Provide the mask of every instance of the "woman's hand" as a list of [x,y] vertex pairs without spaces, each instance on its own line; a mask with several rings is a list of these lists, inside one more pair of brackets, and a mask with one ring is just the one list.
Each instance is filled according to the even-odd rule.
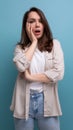
[[31,81],[31,75],[29,71],[30,70],[26,70],[24,74],[24,78],[27,80]]
[[21,77],[26,80],[30,81],[35,82],[47,83],[52,82],[52,80],[48,78],[45,74],[33,74],[31,75],[29,71],[30,70],[26,70],[25,72],[21,74]]
[[31,76],[29,70],[27,70],[24,72],[19,73],[19,76],[24,79],[27,80],[31,81],[29,80],[31,80]]
[[26,30],[29,38],[31,41],[32,42],[37,42],[37,39],[34,34],[32,30],[31,24],[27,22],[26,26]]

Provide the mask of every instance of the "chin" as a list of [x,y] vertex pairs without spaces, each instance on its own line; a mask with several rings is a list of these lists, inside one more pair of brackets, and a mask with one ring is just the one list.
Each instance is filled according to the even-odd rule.
[[43,36],[36,36],[37,39],[39,39]]

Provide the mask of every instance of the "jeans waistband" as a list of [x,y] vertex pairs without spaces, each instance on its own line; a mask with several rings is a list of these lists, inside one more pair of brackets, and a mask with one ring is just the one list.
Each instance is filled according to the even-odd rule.
[[30,94],[39,94],[43,92],[43,91],[34,90],[30,90]]

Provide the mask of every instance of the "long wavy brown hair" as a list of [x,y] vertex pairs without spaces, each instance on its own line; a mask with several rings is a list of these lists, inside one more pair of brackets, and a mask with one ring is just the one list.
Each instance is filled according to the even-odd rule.
[[25,49],[25,46],[26,48],[29,44],[29,42],[31,46],[31,42],[27,34],[26,29],[26,24],[28,17],[29,13],[32,11],[36,12],[40,17],[43,25],[44,26],[44,30],[43,35],[38,41],[38,47],[40,51],[46,51],[51,52],[51,51],[53,47],[53,37],[50,27],[46,18],[43,12],[39,9],[35,7],[30,8],[25,14],[24,13],[22,25],[21,38],[19,43],[18,44],[22,47],[20,48]]

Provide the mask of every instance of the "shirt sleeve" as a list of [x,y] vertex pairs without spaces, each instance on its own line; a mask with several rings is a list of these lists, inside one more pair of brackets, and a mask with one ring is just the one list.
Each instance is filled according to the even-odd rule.
[[64,73],[64,56],[62,48],[60,42],[58,40],[54,40],[53,43],[53,67],[50,69],[49,69],[43,73],[52,81],[50,82],[57,82],[59,80],[63,79]]
[[17,45],[14,52],[14,56],[13,61],[15,64],[19,72],[24,72],[28,67],[29,69],[30,63],[30,61],[26,58],[25,54],[26,50],[23,50]]

